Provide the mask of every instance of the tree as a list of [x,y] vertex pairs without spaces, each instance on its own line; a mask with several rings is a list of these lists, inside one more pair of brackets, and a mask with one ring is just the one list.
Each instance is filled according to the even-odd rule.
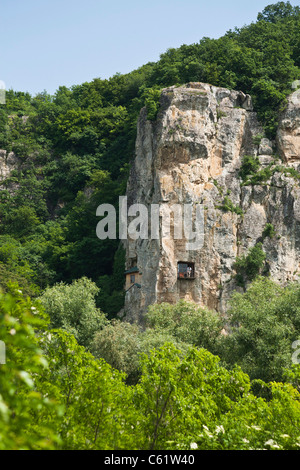
[[257,19],[260,21],[265,21],[273,23],[300,13],[300,8],[297,6],[293,7],[288,0],[288,2],[278,2],[275,4],[268,5],[262,12],[258,14]]
[[57,389],[57,399],[64,408],[64,413],[58,427],[61,438],[60,448],[64,450],[85,450],[130,449],[135,448],[134,429],[137,425],[135,419],[135,413],[132,406],[130,389],[125,386],[123,374],[113,369],[104,360],[97,360],[81,346],[77,342],[73,335],[59,329],[53,330],[42,338],[42,346],[48,359],[50,366],[40,377],[41,383],[50,383]]
[[228,313],[228,322],[231,333],[224,338],[225,349],[222,355],[229,365],[238,364],[253,379],[260,379],[266,381],[283,380],[284,370],[292,366],[292,343],[300,337],[299,284],[281,287],[268,278],[258,277],[248,288],[244,294],[236,293],[232,296]]
[[23,238],[33,233],[37,226],[40,222],[33,208],[28,206],[20,206],[16,208],[12,208],[6,216],[3,221],[6,233],[8,233],[18,238]]
[[204,426],[211,422],[216,426],[221,416],[229,411],[234,402],[239,398],[241,394],[249,389],[249,378],[238,369],[231,372],[227,371],[219,365],[219,359],[203,349],[191,348],[185,356],[171,344],[165,344],[162,348],[152,351],[149,357],[145,355],[142,368],[142,376],[134,391],[133,401],[139,412],[140,449],[177,449],[182,447],[187,438],[194,439],[202,431]]
[[43,374],[49,364],[40,347],[38,337],[45,332],[48,325],[48,320],[39,309],[29,298],[25,299],[17,286],[10,285],[10,292],[0,294],[0,333],[1,343],[5,348],[5,360],[0,365],[0,450],[33,450],[54,449],[60,441],[57,425],[60,419],[62,408],[54,399],[53,395],[47,393],[52,388],[50,383],[38,383],[37,377]]
[[221,316],[215,312],[205,308],[200,307],[194,303],[181,300],[176,304],[173,305],[168,303],[157,304],[150,306],[145,317],[147,327],[151,328],[155,331],[170,335],[177,341],[208,349],[211,352],[216,352],[218,348],[218,344],[221,334],[224,325]]
[[2,291],[8,292],[10,283],[18,284],[23,291],[25,295],[33,296],[37,294],[39,290],[37,285],[35,283],[35,273],[27,260],[22,247],[21,243],[10,236],[6,235],[0,235],[0,284]]
[[260,274],[265,262],[266,255],[262,248],[262,244],[263,243],[259,242],[249,249],[248,254],[237,258],[233,268],[236,270],[236,278],[239,285],[245,287],[245,281],[252,281]]
[[74,335],[80,345],[83,345],[88,348],[96,331],[100,329],[105,325],[106,321],[105,315],[96,307],[95,296],[98,291],[97,284],[84,277],[74,281],[68,285],[62,282],[46,289],[39,299],[50,319],[52,328],[60,328]]
[[[133,403],[138,411],[139,431],[138,441],[140,449],[160,449],[237,450],[255,450],[264,449],[295,450],[299,448],[300,442],[299,426],[300,422],[300,393],[291,383],[265,383],[260,381],[260,385],[268,399],[254,395],[249,377],[237,367],[230,371],[221,366],[219,358],[202,349],[191,348],[187,354],[183,355],[173,345],[167,344],[162,348],[152,352],[150,357],[144,357],[142,379],[134,388]],[[299,364],[296,373],[299,378]]]
[[187,351],[190,345],[184,343],[173,336],[169,332],[158,329],[148,328],[144,330],[137,325],[117,320],[113,320],[108,324],[95,334],[91,347],[91,351],[96,358],[102,358],[114,368],[126,374],[126,382],[129,384],[136,384],[139,380],[141,376],[141,357],[144,353],[149,356],[152,350],[161,347],[168,342],[173,344],[182,351]]
[[135,383],[139,377],[139,354],[141,349],[140,344],[140,340],[141,332],[138,326],[130,323],[113,320],[101,330],[95,333],[91,347],[91,351],[96,358],[102,358],[114,368],[126,374],[127,383]]

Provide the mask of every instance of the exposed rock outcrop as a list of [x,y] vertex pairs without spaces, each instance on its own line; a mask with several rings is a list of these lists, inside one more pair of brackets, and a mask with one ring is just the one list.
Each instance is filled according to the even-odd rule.
[[[148,305],[157,302],[176,302],[182,298],[224,312],[232,291],[241,288],[237,285],[234,274],[234,265],[237,257],[247,254],[250,248],[261,241],[265,252],[269,274],[280,283],[297,279],[300,272],[300,190],[298,182],[292,174],[281,171],[274,171],[268,180],[258,184],[242,184],[239,172],[244,155],[258,156],[262,168],[274,168],[278,162],[275,158],[275,143],[263,137],[263,131],[253,110],[251,97],[242,93],[201,83],[190,83],[184,86],[164,89],[161,95],[160,109],[156,121],[148,121],[146,109],[142,110],[139,118],[135,157],[131,170],[127,191],[128,205],[141,202],[149,208],[154,204],[160,205],[161,217],[170,209],[172,204],[201,206],[203,218],[203,236],[200,249],[188,250],[188,239],[163,236],[161,229],[159,239],[147,239],[129,240],[125,241],[127,268],[137,265],[142,275],[141,287],[134,286],[126,295],[125,310],[127,320],[141,322]],[[279,127],[277,144],[286,166],[291,165],[295,170],[295,162],[300,159],[299,140],[300,107],[299,90],[292,94]],[[179,260],[194,263],[195,280],[177,279],[177,264]],[[271,223],[275,230],[275,237],[261,237],[267,223]]]
[[297,90],[289,96],[287,106],[283,114],[282,114],[278,130],[277,137],[278,146],[280,153],[286,162],[300,164],[300,89]]
[[2,181],[9,177],[11,173],[17,166],[19,161],[14,152],[7,152],[6,150],[0,149],[0,181]]

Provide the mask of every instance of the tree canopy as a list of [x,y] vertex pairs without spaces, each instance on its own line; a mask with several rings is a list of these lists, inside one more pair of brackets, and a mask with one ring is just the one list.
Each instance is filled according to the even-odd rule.
[[300,400],[299,390],[300,364],[294,364],[286,370],[284,380],[280,382],[251,381],[250,377],[237,364],[230,368],[224,367],[219,357],[202,348],[191,345],[182,349],[171,340],[146,352],[141,352],[140,365],[140,377],[134,385],[126,384],[124,372],[116,370],[103,359],[95,357],[76,341],[74,335],[60,328],[50,329],[50,320],[40,307],[11,285],[10,292],[0,295],[1,336],[6,344],[6,361],[0,365],[0,450],[42,449],[87,450],[191,450],[245,450],[266,449],[299,450]]

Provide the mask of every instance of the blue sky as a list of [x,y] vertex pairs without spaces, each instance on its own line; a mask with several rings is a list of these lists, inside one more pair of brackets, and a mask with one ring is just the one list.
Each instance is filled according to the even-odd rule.
[[[231,28],[242,26],[256,20],[257,14],[274,1],[254,0],[250,2],[234,0],[145,0],[80,0],[0,0],[0,80],[4,81],[7,89],[26,91],[35,94],[44,90],[53,95],[61,84],[68,87],[98,78],[108,78],[118,72],[127,73],[150,61],[157,61],[160,55],[170,47],[178,47],[183,44],[197,43],[204,36],[218,38]],[[289,0],[292,5],[300,5],[299,1]]]

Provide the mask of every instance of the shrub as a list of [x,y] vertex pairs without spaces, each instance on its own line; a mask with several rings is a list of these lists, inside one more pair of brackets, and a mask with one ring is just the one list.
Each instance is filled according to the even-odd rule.
[[251,156],[247,155],[243,157],[242,163],[239,171],[239,175],[244,183],[247,180],[250,175],[254,175],[258,170],[260,166],[259,158],[256,156]]
[[245,279],[252,281],[260,272],[264,264],[265,258],[266,260],[266,255],[262,248],[262,243],[257,243],[254,247],[250,248],[249,252],[246,256],[238,257],[234,265],[234,269],[236,270],[237,274],[237,279],[240,285],[244,285]]
[[124,321],[113,320],[108,324],[95,334],[91,346],[91,352],[97,358],[102,358],[114,368],[126,374],[126,382],[129,384],[137,383],[141,374],[141,354],[149,355],[152,349],[161,347],[167,342],[172,343],[182,350],[186,351],[188,346],[178,340],[169,333],[163,331],[151,329],[142,330],[138,325],[129,323]]
[[223,322],[221,318],[217,313],[206,308],[199,307],[199,305],[182,300],[173,305],[166,303],[158,304],[150,306],[146,315],[146,325],[153,330],[170,334],[178,341],[205,348],[214,353],[217,349],[218,343],[223,326]]
[[98,291],[97,284],[84,277],[74,281],[69,285],[62,282],[46,289],[43,293],[39,300],[40,300],[46,312],[49,316],[51,320],[51,328],[61,328],[74,335],[79,344],[88,348],[93,337],[96,331],[100,329],[105,325],[106,321],[105,315],[96,307],[95,296]]
[[269,278],[259,276],[254,280],[245,293],[236,293],[232,296],[227,314],[228,322],[231,333],[224,338],[225,347],[222,356],[229,365],[238,364],[252,379],[260,379],[266,381],[276,380],[281,381],[285,373],[285,369],[292,366],[292,343],[300,337],[300,310],[299,306],[300,290],[298,282],[282,288]]
[[243,215],[243,211],[239,206],[235,206],[232,202],[228,196],[225,196],[223,202],[223,204],[221,205],[216,206],[217,208],[222,210],[225,212],[230,212],[235,213],[242,216]]
[[273,238],[275,235],[275,231],[274,227],[271,223],[267,223],[264,229],[262,234],[263,238],[270,237],[268,238]]

